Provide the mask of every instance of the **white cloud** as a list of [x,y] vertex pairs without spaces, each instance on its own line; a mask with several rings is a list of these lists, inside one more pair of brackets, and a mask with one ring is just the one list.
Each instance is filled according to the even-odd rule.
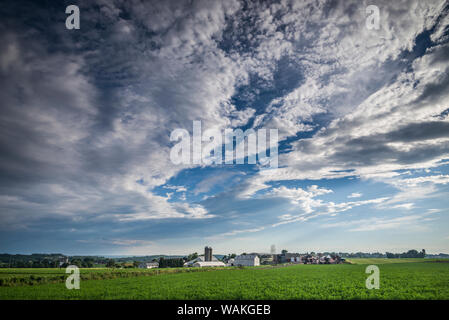
[[403,209],[410,210],[414,208],[415,206],[415,204],[413,203],[403,203],[401,204],[395,205],[390,208],[395,209]]
[[169,189],[175,190],[177,192],[186,192],[187,190],[185,186],[175,186],[168,185],[164,186],[164,188]]
[[322,201],[314,199],[315,197],[333,192],[334,191],[323,188],[320,188],[315,185],[307,187],[307,191],[300,188],[288,188],[284,186],[277,188],[273,188],[268,192],[267,196],[279,197],[289,199],[293,205],[299,205],[302,210],[307,213],[310,213],[314,211],[314,208],[322,205]]
[[424,220],[422,215],[411,215],[409,216],[400,217],[394,218],[375,218],[365,219],[324,224],[321,226],[325,228],[338,227],[349,227],[348,231],[358,232],[373,231],[381,230],[398,229],[416,230],[425,230],[425,226],[422,225]]
[[353,193],[347,196],[349,198],[358,198],[362,196],[362,193],[361,193],[355,192],[357,193]]
[[347,211],[359,206],[371,204],[375,204],[377,205],[385,202],[389,198],[378,198],[360,201],[355,201],[338,203],[330,202],[320,202],[312,211],[308,212],[301,213],[296,215],[284,215],[279,217],[280,221],[272,225],[274,227],[281,225],[286,224],[303,221],[308,221],[308,220],[323,216],[335,216],[339,213]]
[[425,183],[438,184],[442,184],[444,185],[449,183],[449,175],[432,175],[434,176],[416,177],[418,178],[403,179],[395,181],[398,185],[409,187],[415,187],[421,184]]
[[221,234],[215,235],[209,237],[207,238],[212,239],[219,238],[228,237],[244,233],[252,233],[259,232],[266,229],[264,228],[266,227],[261,226],[263,227],[259,227],[247,229],[240,229],[227,232]]
[[92,239],[88,240],[84,239],[77,240],[77,242],[84,243],[98,244],[102,244],[118,246],[124,246],[126,247],[138,245],[141,246],[147,246],[155,244],[153,243],[155,242],[145,240],[127,239],[107,239],[103,238],[101,239]]

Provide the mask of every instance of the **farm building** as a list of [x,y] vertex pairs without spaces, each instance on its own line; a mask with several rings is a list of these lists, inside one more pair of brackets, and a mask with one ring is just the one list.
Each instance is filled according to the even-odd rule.
[[140,264],[139,263],[139,268],[151,269],[152,268],[157,268],[159,267],[159,263],[157,262],[145,262]]
[[191,266],[196,267],[224,267],[226,266],[223,262],[216,260],[218,261],[198,261],[192,264],[194,265]]
[[341,257],[335,254],[309,254],[287,253],[283,253],[276,256],[276,263],[296,263],[307,264],[337,264],[342,262]]
[[259,266],[260,264],[260,260],[258,256],[259,255],[253,254],[249,255],[240,255],[235,258],[233,266]]
[[205,251],[204,258],[205,256],[205,261],[212,261],[212,248],[207,246],[205,247]]
[[59,267],[63,266],[64,264],[68,264],[69,262],[69,260],[67,256],[62,256],[60,257],[59,258]]
[[206,261],[206,259],[204,255],[200,255],[202,256],[199,256],[195,259],[192,260],[185,263],[184,264],[185,267],[192,267],[194,263],[199,262],[215,262],[220,261],[214,256],[211,257],[212,260],[210,261]]
[[301,263],[302,261],[302,257],[300,254],[296,253],[283,253],[279,255],[278,256],[277,262],[280,263]]
[[[220,262],[216,257],[212,255],[212,248],[207,246],[205,248],[205,254],[197,257],[197,258],[192,260],[185,263],[184,262],[184,267],[190,267],[194,266],[195,263],[200,262]],[[224,267],[224,262],[223,265]]]
[[271,254],[262,254],[260,255],[259,256],[260,260],[260,264],[262,265],[273,264],[275,261],[275,255]]
[[236,259],[232,258],[231,259],[230,258],[226,264],[226,266],[230,267],[228,266],[234,266],[235,264],[234,265],[235,261],[235,260]]

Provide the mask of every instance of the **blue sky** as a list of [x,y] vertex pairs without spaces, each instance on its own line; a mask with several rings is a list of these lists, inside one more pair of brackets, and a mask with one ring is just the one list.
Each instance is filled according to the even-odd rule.
[[[432,253],[449,252],[449,22],[447,1],[243,1],[98,1],[80,2],[80,30],[65,29],[65,7],[73,2],[11,2],[0,7],[0,107],[0,252],[20,253],[49,252],[120,255],[183,254],[202,251],[209,244],[216,253],[269,252],[271,245],[291,251],[396,252],[423,248]],[[203,129],[278,129],[279,139],[279,167],[266,171],[257,164],[210,165],[176,164],[170,161],[170,133],[179,128],[192,132],[193,121],[201,121]],[[379,29],[367,29],[365,9],[370,3],[380,7]]]

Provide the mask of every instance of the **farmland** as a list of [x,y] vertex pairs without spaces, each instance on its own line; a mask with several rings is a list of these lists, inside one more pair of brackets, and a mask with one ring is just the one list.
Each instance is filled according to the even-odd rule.
[[[422,258],[405,258],[397,259],[377,258],[350,258],[345,260],[351,264],[383,264],[402,263],[423,262]],[[439,261],[441,260],[435,259],[426,259],[424,261],[428,262]]]
[[[137,270],[81,269],[81,290],[69,290],[65,288],[64,279],[66,275],[62,269],[0,269],[0,279],[5,280],[0,288],[0,299],[449,299],[449,263],[416,262],[412,261],[400,263],[380,263],[380,290],[369,290],[365,288],[365,261],[361,260],[358,264],[330,265],[298,265],[276,268],[265,267],[220,269],[192,269]],[[34,279],[41,278],[40,282],[36,282],[10,279],[28,279],[32,275]]]

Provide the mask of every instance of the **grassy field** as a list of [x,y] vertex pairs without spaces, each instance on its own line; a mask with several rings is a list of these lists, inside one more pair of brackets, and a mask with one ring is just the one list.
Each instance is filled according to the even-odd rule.
[[55,269],[8,269],[0,270],[0,279],[23,278],[32,275],[36,277],[50,277],[51,281],[31,285],[19,282],[0,287],[0,299],[449,299],[449,263],[416,262],[390,263],[378,264],[380,271],[380,290],[369,290],[365,288],[365,281],[368,275],[364,271],[368,262],[360,259],[358,264],[328,265],[298,265],[276,268],[257,268],[209,270],[195,268],[188,272],[179,272],[186,270],[166,269],[158,273],[153,270],[126,269],[115,271],[104,269],[82,269],[81,290],[66,290],[62,276],[66,276],[63,270]]
[[[347,262],[353,264],[381,264],[402,263],[421,262],[426,261],[424,262],[429,262],[442,261],[442,259],[432,259],[412,258],[392,259],[384,258],[350,258],[346,259]],[[449,260],[446,261],[449,262]]]
[[[64,282],[68,275],[63,268],[0,268],[0,287],[20,286],[25,285],[36,285],[50,283],[60,283]],[[124,278],[159,275],[164,274],[181,273],[202,272],[215,270],[218,268],[176,268],[154,269],[141,269],[137,268],[123,269],[101,268],[82,268],[80,271],[80,276],[81,280],[98,280]]]

